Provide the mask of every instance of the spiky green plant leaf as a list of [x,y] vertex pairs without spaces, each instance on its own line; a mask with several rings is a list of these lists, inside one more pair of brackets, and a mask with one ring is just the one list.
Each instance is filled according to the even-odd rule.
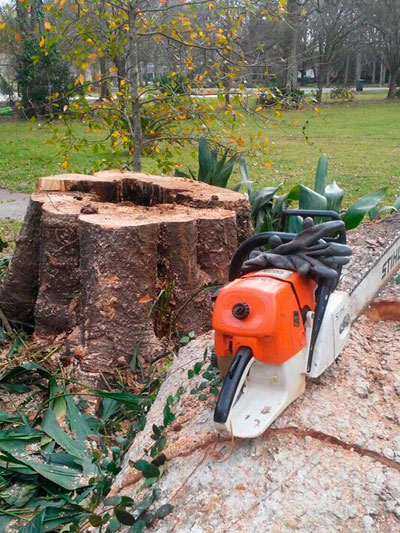
[[213,170],[213,156],[208,144],[207,140],[202,136],[199,141],[198,154],[198,160],[199,166],[198,179],[206,183],[210,183],[210,176]]
[[314,188],[315,192],[319,193],[320,195],[324,195],[325,189],[327,185],[327,178],[328,160],[326,155],[322,155],[319,159],[316,172]]
[[387,187],[384,187],[366,195],[361,197],[351,206],[347,210],[342,217],[345,223],[346,230],[350,230],[358,226],[362,221],[365,215],[370,211],[376,207],[379,202],[383,199],[387,191]]

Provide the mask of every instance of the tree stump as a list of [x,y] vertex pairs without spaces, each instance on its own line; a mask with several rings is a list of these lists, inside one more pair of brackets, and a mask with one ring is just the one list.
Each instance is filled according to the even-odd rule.
[[201,290],[204,286],[226,282],[231,257],[237,247],[251,232],[248,201],[241,194],[190,180],[110,170],[92,176],[69,174],[38,179],[37,193],[32,194],[24,224],[17,242],[16,253],[0,288],[0,305],[10,322],[31,326],[39,337],[51,337],[66,333],[69,357],[75,358],[79,375],[87,381],[96,382],[101,374],[114,374],[132,361],[150,363],[167,350],[173,331],[183,333],[193,330],[200,334],[210,328],[211,303],[210,292]]

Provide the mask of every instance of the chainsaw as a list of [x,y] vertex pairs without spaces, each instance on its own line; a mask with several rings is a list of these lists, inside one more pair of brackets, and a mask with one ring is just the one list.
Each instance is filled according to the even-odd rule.
[[286,210],[282,218],[282,228],[286,227],[290,216],[303,217],[303,229],[298,234],[283,232],[266,232],[255,235],[243,242],[234,255],[230,266],[229,283],[221,288],[214,297],[212,324],[214,335],[213,359],[224,380],[214,413],[214,421],[225,426],[234,437],[251,438],[261,435],[284,410],[305,391],[306,377],[317,378],[335,361],[349,337],[351,326],[380,289],[400,266],[400,236],[395,238],[350,292],[338,290],[343,265],[349,262],[352,251],[346,244],[346,234],[344,225],[336,211]]

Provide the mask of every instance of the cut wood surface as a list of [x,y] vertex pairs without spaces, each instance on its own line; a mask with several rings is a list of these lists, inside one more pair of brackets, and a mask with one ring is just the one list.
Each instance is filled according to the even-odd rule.
[[[400,527],[400,396],[399,323],[380,323],[379,327],[362,317],[352,330],[350,341],[338,360],[317,380],[309,380],[304,395],[294,402],[263,435],[255,439],[233,439],[221,426],[213,422],[214,396],[205,387],[206,400],[191,392],[203,382],[208,362],[203,363],[204,349],[212,347],[212,337],[208,334],[197,339],[181,350],[160,390],[159,394],[148,415],[146,427],[138,435],[124,459],[123,466],[114,483],[110,495],[127,496],[135,500],[144,498],[142,474],[132,464],[140,459],[153,460],[146,453],[154,443],[152,427],[163,425],[165,407],[168,397],[175,396],[179,388],[185,390],[171,408],[177,417],[166,431],[166,445],[163,451],[168,461],[164,474],[156,485],[161,491],[160,505],[168,503],[174,506],[172,513],[152,526],[152,530],[161,533],[179,532],[214,533],[260,531],[271,533],[295,531],[302,532],[339,532],[396,533]],[[188,378],[196,363],[204,365],[197,377]]]
[[[80,379],[96,382],[101,374],[116,375],[134,360],[150,363],[168,350],[174,330],[183,334],[193,330],[200,334],[210,328],[211,292],[202,288],[226,282],[230,260],[239,243],[251,234],[248,202],[243,195],[190,180],[115,171],[110,171],[91,176],[72,173],[38,179],[38,192],[33,194],[11,266],[0,288],[0,305],[10,321],[31,325],[37,336],[46,337],[67,334],[67,355],[76,360]],[[164,297],[160,305],[159,294]]]

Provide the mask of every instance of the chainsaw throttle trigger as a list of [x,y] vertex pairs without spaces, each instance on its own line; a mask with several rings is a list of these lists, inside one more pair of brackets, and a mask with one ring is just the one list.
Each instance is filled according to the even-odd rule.
[[243,374],[246,370],[253,356],[252,350],[247,347],[241,347],[238,351],[230,367],[220,392],[214,414],[214,421],[218,423],[225,423],[227,420]]

